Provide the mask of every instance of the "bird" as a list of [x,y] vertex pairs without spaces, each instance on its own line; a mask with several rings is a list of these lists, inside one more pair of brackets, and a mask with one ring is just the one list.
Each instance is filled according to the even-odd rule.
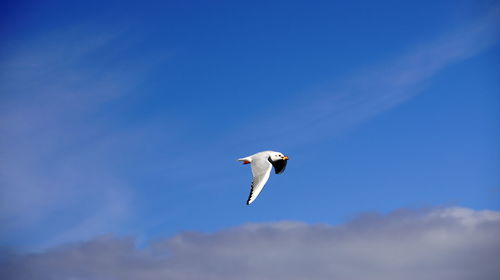
[[268,180],[272,169],[274,166],[275,173],[279,174],[283,173],[287,165],[288,157],[279,152],[273,151],[263,151],[243,158],[239,158],[238,161],[240,161],[244,164],[251,164],[251,167],[253,176],[250,193],[246,204],[249,205],[255,200],[262,190],[264,186]]

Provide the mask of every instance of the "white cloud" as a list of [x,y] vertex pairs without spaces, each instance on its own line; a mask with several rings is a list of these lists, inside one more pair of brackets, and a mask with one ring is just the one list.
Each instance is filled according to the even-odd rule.
[[375,280],[408,279],[449,280],[473,279],[489,280],[497,279],[500,271],[497,261],[500,257],[500,211],[479,211],[463,208],[445,208],[431,210],[400,210],[386,215],[368,214],[345,224],[337,225],[310,225],[298,222],[282,222],[259,224],[250,224],[224,230],[210,234],[193,232],[183,233],[141,249],[135,247],[133,238],[121,238],[110,236],[102,236],[89,241],[61,246],[42,253],[10,257],[0,268],[0,274],[9,279],[85,279],[89,280],[106,279],[220,279],[370,279]]

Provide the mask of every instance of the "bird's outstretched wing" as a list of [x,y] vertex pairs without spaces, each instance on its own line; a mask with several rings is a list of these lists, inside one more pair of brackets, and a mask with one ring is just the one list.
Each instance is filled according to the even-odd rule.
[[247,205],[251,204],[255,200],[262,190],[269,178],[272,167],[272,164],[265,158],[257,158],[252,161],[251,166],[252,170],[253,178],[251,186],[251,190],[247,201]]

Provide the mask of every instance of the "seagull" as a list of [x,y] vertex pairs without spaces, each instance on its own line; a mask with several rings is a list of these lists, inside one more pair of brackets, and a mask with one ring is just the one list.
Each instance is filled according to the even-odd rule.
[[269,178],[272,167],[274,168],[276,174],[280,174],[284,172],[287,163],[288,157],[279,152],[271,151],[263,151],[250,156],[238,159],[238,161],[242,161],[244,165],[245,164],[251,164],[253,178],[251,186],[251,190],[246,204],[249,205],[255,200],[262,190]]

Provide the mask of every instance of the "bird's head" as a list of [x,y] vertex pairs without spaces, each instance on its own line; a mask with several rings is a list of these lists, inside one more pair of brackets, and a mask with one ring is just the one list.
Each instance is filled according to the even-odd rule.
[[275,161],[284,160],[288,160],[288,157],[282,154],[283,153],[275,152],[270,152],[270,156],[269,154],[270,160],[274,162]]

